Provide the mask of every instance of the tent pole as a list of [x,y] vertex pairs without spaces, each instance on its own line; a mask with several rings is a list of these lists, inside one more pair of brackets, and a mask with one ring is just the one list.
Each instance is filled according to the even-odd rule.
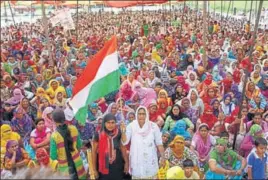
[[76,5],[76,39],[78,42],[78,0],[75,2],[77,2]]
[[182,17],[180,28],[180,36],[182,32],[182,26],[184,21],[184,17],[183,19],[184,15],[183,17],[185,7],[186,5],[186,1],[184,1],[184,3],[182,11],[182,15],[181,19]]
[[196,1],[196,10],[195,23],[195,29],[197,26],[197,21],[198,7],[198,1]]
[[203,44],[203,48],[204,50],[202,59],[203,63],[205,69],[207,70],[207,58],[206,51],[207,35],[207,29],[208,31],[207,22],[207,1],[205,1],[207,0],[203,1],[203,38],[202,36]]
[[221,27],[222,25],[222,17],[223,7],[222,9],[223,5],[223,0],[221,0]]
[[230,0],[229,3],[228,9],[227,12],[226,21],[228,18],[229,12],[232,1]]
[[8,20],[7,12],[6,7],[6,1],[4,1],[4,5],[5,17],[6,17],[5,22],[9,21]]
[[250,12],[249,21],[251,23],[252,10],[253,0],[251,0]]
[[10,1],[8,1],[8,3],[12,17],[13,22],[15,27],[16,27],[14,16],[13,11],[10,4]]

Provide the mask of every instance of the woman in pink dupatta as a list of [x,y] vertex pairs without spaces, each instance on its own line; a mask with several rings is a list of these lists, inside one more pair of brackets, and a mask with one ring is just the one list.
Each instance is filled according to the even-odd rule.
[[146,88],[142,87],[142,85],[138,82],[136,82],[134,86],[134,93],[135,91],[138,95],[140,100],[140,104],[141,106],[145,106],[146,108],[149,107],[149,106],[152,102],[156,100],[157,96],[155,91],[153,90],[155,89],[150,88]]
[[198,130],[193,137],[190,149],[194,152],[196,152],[199,158],[199,161],[204,164],[208,160],[209,156],[209,153],[214,145],[216,144],[216,140],[213,136],[209,134],[209,128],[207,124],[203,123],[199,126]]
[[52,107],[49,107],[45,108],[45,109],[42,114],[42,118],[43,118],[45,122],[45,126],[51,130],[53,133],[56,129],[56,125],[54,121],[52,119],[52,113],[54,109]]

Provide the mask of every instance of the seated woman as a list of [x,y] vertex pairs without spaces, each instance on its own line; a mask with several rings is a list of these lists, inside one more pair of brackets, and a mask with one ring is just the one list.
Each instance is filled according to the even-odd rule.
[[203,95],[202,96],[200,92],[200,96],[202,99],[204,104],[210,104],[213,99],[218,98],[219,98],[218,91],[218,89],[216,87],[212,86],[213,87],[208,87],[205,91]]
[[198,170],[198,158],[195,153],[194,153],[187,147],[185,147],[185,141],[183,137],[181,136],[175,136],[175,137],[171,143],[170,143],[168,148],[165,150],[164,157],[165,160],[168,160],[169,164],[169,167],[177,166],[181,166],[179,167],[183,168],[183,161],[187,159],[191,159],[193,162],[195,167],[193,168],[196,170]]
[[165,150],[167,149],[171,139],[170,137],[170,133],[168,132],[163,132],[162,134],[162,138],[163,146]]
[[149,120],[156,123],[162,125],[159,127],[162,127],[164,123],[164,119],[162,118],[157,105],[154,101],[153,103],[151,103],[147,109],[148,109],[149,115]]
[[43,112],[42,117],[43,120],[44,118],[45,126],[51,130],[53,133],[56,129],[56,125],[54,121],[52,119],[52,113],[54,110],[55,109],[51,107],[47,107]]
[[27,166],[30,160],[28,154],[23,148],[19,147],[18,141],[14,140],[9,140],[6,145],[6,152],[4,158],[4,169],[6,170],[10,170],[13,174],[15,173],[17,169],[23,168]]
[[215,99],[211,100],[210,106],[211,104],[213,111],[213,113],[217,118],[219,115],[222,111],[222,109],[220,105],[220,101],[218,99]]
[[185,115],[181,112],[180,107],[179,105],[175,104],[172,108],[165,122],[165,124],[163,128],[164,131],[171,131],[174,127],[176,122],[180,120],[186,121],[185,122],[186,124],[189,129],[189,130],[193,130],[194,129],[194,125],[193,124],[186,115]]
[[221,103],[219,104],[221,104],[221,108],[223,112],[226,116],[230,116],[232,112],[235,108],[235,104],[232,102],[232,98],[230,94],[225,94]]
[[201,115],[197,122],[197,130],[199,126],[202,123],[206,123],[208,125],[209,129],[209,130],[213,129],[215,124],[217,121],[217,117],[213,114],[213,110],[212,107],[206,104],[205,106],[205,110],[203,114],[204,115]]
[[11,127],[13,131],[18,133],[24,141],[28,141],[30,138],[30,134],[32,130],[33,124],[33,122],[31,118],[28,114],[26,114],[24,110],[19,106],[19,107],[15,109],[14,114],[14,116],[12,120],[11,121]]
[[66,98],[63,97],[63,93],[59,91],[57,91],[55,95],[54,104],[56,107],[64,109],[66,106]]
[[253,148],[254,146],[254,141],[258,138],[263,136],[263,131],[260,125],[256,124],[252,125],[249,132],[244,138],[240,146],[240,153],[243,157],[247,157]]
[[55,172],[57,168],[57,164],[58,164],[57,160],[53,161],[51,160],[47,151],[45,148],[38,148],[36,151],[36,160],[39,166],[49,167]]
[[216,148],[211,151],[209,161],[209,170],[207,171],[205,175],[205,179],[226,179],[227,176],[231,179],[242,179],[243,171],[246,166],[246,160],[235,152],[227,147],[228,142],[229,141],[223,138],[218,138],[216,141]]
[[190,104],[191,108],[195,109],[198,111],[198,115],[199,117],[202,113],[203,115],[204,109],[204,105],[203,101],[199,96],[199,95],[196,89],[190,89],[189,93],[188,93],[187,97],[190,101]]
[[[5,124],[4,124],[2,125],[1,126],[1,147],[0,151],[1,155],[1,169],[3,169],[4,155],[5,157],[6,149],[6,145],[9,140],[15,140],[19,142],[21,141],[20,135],[17,133],[12,131],[11,127],[9,125]],[[21,142],[20,144],[22,144]]]
[[165,119],[168,112],[169,112],[171,108],[172,107],[168,105],[168,100],[165,98],[161,98],[157,100],[158,111],[160,115],[163,119]]
[[161,89],[158,94],[158,100],[161,99],[166,99],[168,103],[168,106],[171,107],[172,106],[172,102],[171,98],[168,97],[168,94],[166,90],[162,89]]
[[268,130],[268,122],[263,120],[261,114],[259,113],[254,113],[253,118],[251,121],[244,123],[243,129],[242,131],[243,133],[247,132],[245,133],[249,132],[250,129],[252,125],[257,124],[261,126],[263,131],[263,132],[267,132]]
[[255,109],[255,111],[262,113],[266,111],[268,109],[267,102],[264,96],[260,93],[256,94],[255,93],[249,103],[251,108]]
[[87,107],[89,107],[88,110],[88,115],[87,119],[92,122],[95,122],[98,117],[103,115],[102,114],[102,113],[97,103],[92,103]]
[[174,128],[171,131],[171,139],[172,139],[176,136],[178,135],[183,137],[185,140],[185,145],[190,146],[190,142],[192,137],[190,133],[187,131],[187,127],[185,122],[183,121],[177,121],[175,124]]
[[33,148],[33,149],[37,150],[39,148],[46,148],[44,149],[49,150],[49,145],[51,133],[51,130],[45,126],[45,122],[44,119],[37,119],[35,122],[36,128],[31,132],[30,137],[30,144]]
[[197,121],[199,116],[199,111],[196,109],[191,107],[190,104],[190,99],[189,101],[188,97],[184,97],[186,98],[183,98],[181,102],[182,112],[187,115],[193,124],[196,124]]
[[209,157],[209,154],[212,149],[212,147],[216,144],[216,140],[213,136],[209,134],[209,128],[207,124],[203,123],[199,125],[199,127],[197,132],[194,135],[192,139],[190,150],[191,149],[194,153],[195,151],[199,159],[199,162],[204,165],[208,161]]
[[129,111],[131,112],[128,112],[125,123],[127,124],[125,125],[127,125],[134,121],[135,119],[135,112],[133,111]]

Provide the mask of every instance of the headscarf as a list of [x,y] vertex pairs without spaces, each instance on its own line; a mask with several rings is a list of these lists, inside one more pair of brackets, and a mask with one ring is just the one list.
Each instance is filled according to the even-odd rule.
[[223,138],[218,138],[216,141],[216,145],[220,145],[227,146],[228,142],[229,141]]
[[[232,96],[228,93],[224,95],[222,103],[222,109],[225,115],[230,115],[234,108],[234,104],[232,102]],[[225,101],[229,96],[230,100],[229,104],[225,104]]]
[[253,124],[250,128],[249,133],[251,136],[251,138],[252,136],[254,140],[255,138],[257,133],[258,134],[263,132],[263,131],[261,126],[257,124]]
[[126,101],[130,100],[134,93],[132,89],[132,86],[128,83],[123,83],[121,87],[119,92],[119,96],[121,97]]
[[42,100],[44,98],[49,99],[49,97],[45,92],[44,88],[40,87],[38,87],[36,91],[36,96],[40,97]]
[[164,135],[168,135],[168,139],[166,143],[163,143],[164,148],[167,148],[169,144],[171,139],[170,134],[168,131],[164,131],[163,133],[162,131],[162,138]]
[[213,113],[213,110],[211,106],[207,104],[205,106],[205,110],[203,114],[203,115],[200,116],[201,123],[206,123],[211,131],[211,129],[212,129],[214,125],[217,121],[217,117],[212,113],[213,114],[207,114],[208,111],[212,111]]
[[42,114],[42,117],[45,121],[45,126],[52,130],[53,131],[57,130],[56,129],[56,125],[53,120],[48,117],[47,115],[53,112],[54,109],[52,107],[49,107],[45,108],[45,109]]
[[1,162],[3,162],[3,161],[2,157],[3,158],[6,152],[6,145],[9,140],[14,140],[19,141],[20,139],[20,135],[17,133],[12,131],[11,126],[7,124],[2,124],[4,125],[1,125],[1,152],[0,150],[1,154]]
[[113,115],[109,113],[104,116],[102,123],[102,128],[99,135],[99,171],[103,174],[109,174],[109,164],[113,164],[113,163],[116,158],[116,151],[114,148],[114,143],[113,141],[114,139],[118,134],[119,131],[116,125],[115,128],[115,129],[111,131],[108,131],[105,126],[105,123],[111,120],[114,120],[116,123],[116,117]]
[[166,179],[171,179],[173,180],[177,179],[175,180],[180,179],[185,179],[184,171],[181,167],[177,166],[176,166],[169,168],[167,171],[166,175]]
[[210,136],[209,132],[204,142],[203,139],[200,134],[200,129],[203,127],[207,127],[209,129],[208,125],[205,123],[201,123],[199,126],[198,130],[193,137],[193,139],[192,140],[196,142],[196,146],[195,149],[196,149],[198,153],[200,158],[203,159],[207,156],[210,151],[212,146],[210,138],[211,134]]
[[138,113],[140,109],[144,109],[146,114],[145,124],[144,124],[142,128],[140,126],[137,119],[132,122],[134,128],[134,132],[144,137],[146,137],[151,131],[151,124],[149,120],[149,115],[146,107],[142,106],[139,106],[137,110],[136,111],[136,116],[134,117],[138,118]]
[[[36,87],[39,87],[46,88],[46,81],[44,80],[42,75],[40,74],[36,74],[35,76],[34,83]],[[42,77],[42,82],[41,83],[36,80],[37,78],[38,77]]]
[[[176,157],[181,158],[183,157],[184,153],[185,143],[184,145],[185,141],[185,140],[183,136],[177,135],[176,135],[172,142],[169,144],[169,146],[173,152],[177,152]],[[178,141],[183,142],[179,145],[181,146],[175,151],[175,143]]]
[[19,88],[15,88],[17,89],[14,89],[13,93],[13,97],[12,97],[6,101],[8,102],[8,103],[12,105],[16,105],[20,103],[20,102],[24,97],[21,90]]
[[[3,76],[3,80],[5,84],[8,88],[12,88],[15,84],[10,75],[8,74],[7,74]],[[8,77],[10,80],[10,82],[7,82]]]
[[186,125],[185,121],[181,120],[180,120],[176,122],[174,127],[171,132],[175,135],[179,135],[183,137],[185,138],[183,139],[188,139],[188,141],[191,137],[190,133],[186,130]]
[[53,75],[52,71],[50,69],[46,69],[44,72],[44,76],[43,74],[44,79],[48,81],[52,79]]
[[[20,106],[16,108],[14,112],[14,116],[11,122],[11,126],[14,131],[18,133],[19,133],[22,138],[27,138],[25,139],[26,141],[29,136],[30,138],[30,133],[32,129],[32,120],[30,116],[24,111],[22,107],[21,108]],[[23,115],[22,119],[18,119],[17,116],[18,113],[23,114]]]
[[45,166],[49,165],[49,161],[50,161],[49,155],[46,150],[45,148],[38,148],[36,151],[36,158],[37,162],[41,165],[45,165]]
[[257,83],[261,80],[261,76],[259,72],[258,74],[258,77],[256,78],[255,79],[254,75],[257,71],[256,70],[252,72],[250,76],[250,80],[253,82],[255,83],[253,84],[259,84]]
[[[187,96],[187,97],[190,101],[190,106],[193,108],[197,109],[198,111],[202,111],[200,112],[199,113],[199,114],[203,114],[204,109],[204,105],[202,100],[199,96],[198,91],[196,89],[192,88],[192,90],[191,88]],[[191,93],[193,92],[195,93],[197,97],[196,104],[194,105],[192,104],[191,97]]]
[[[11,153],[7,150],[10,148],[15,145],[19,146],[18,142],[19,141],[13,140],[9,140],[6,145],[6,152],[5,157],[8,157],[6,158],[11,159],[13,157],[13,153]],[[16,152],[16,156],[15,161],[16,163],[20,161],[23,157],[23,155],[22,151],[20,147],[18,147],[18,148]]]
[[140,104],[143,106],[148,107],[151,102],[156,99],[156,94],[154,90],[155,89],[150,88],[146,88],[142,87],[140,83],[136,82],[134,86],[134,93],[135,91],[138,95],[141,101]]
[[[188,74],[187,79],[184,81],[192,88],[198,87],[196,86],[200,83],[199,82],[197,78],[197,75],[194,71],[190,71]],[[195,79],[192,81],[190,78],[191,73],[193,76],[194,74]]]
[[255,84],[254,83],[255,86],[253,92],[250,92],[249,89],[249,84],[253,82],[249,81],[246,85],[246,88],[245,93],[247,98],[250,99],[251,99],[254,95],[259,94],[260,90],[258,87],[257,88]]

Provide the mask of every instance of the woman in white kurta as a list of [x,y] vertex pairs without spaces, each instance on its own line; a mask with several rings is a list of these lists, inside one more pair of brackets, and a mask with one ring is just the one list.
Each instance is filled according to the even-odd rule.
[[141,106],[137,109],[136,114],[137,120],[135,120],[127,126],[126,131],[121,126],[122,134],[122,144],[127,145],[131,140],[130,153],[130,172],[132,175],[132,179],[155,179],[159,168],[158,164],[157,149],[158,149],[162,157],[163,156],[164,150],[162,143],[161,135],[158,125],[148,120],[150,119],[146,108]]

